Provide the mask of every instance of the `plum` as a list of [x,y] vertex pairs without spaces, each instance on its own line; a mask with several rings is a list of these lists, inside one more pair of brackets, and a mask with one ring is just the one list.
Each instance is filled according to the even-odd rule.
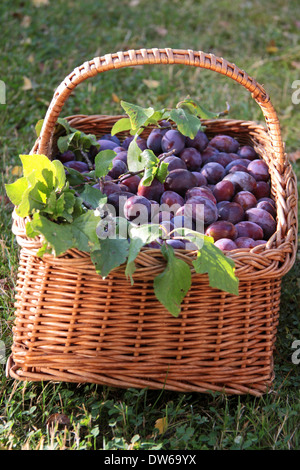
[[220,164],[215,162],[207,162],[202,168],[200,172],[206,179],[209,184],[215,184],[222,180],[225,175],[225,171],[224,167]]
[[216,135],[210,140],[209,145],[214,147],[218,149],[219,151],[224,152],[231,153],[235,153],[238,151],[239,147],[239,142],[235,139],[232,137],[228,135]]
[[224,201],[230,201],[234,195],[235,193],[235,188],[234,184],[230,181],[228,181],[222,180],[216,184],[213,190],[213,194],[217,202]]
[[188,147],[192,147],[201,152],[206,148],[209,142],[209,140],[207,136],[203,131],[199,130],[198,131],[196,135],[193,139],[189,137],[186,138],[186,146]]
[[197,178],[193,173],[188,170],[184,169],[177,169],[169,172],[165,180],[164,185],[165,190],[169,190],[174,191],[183,196],[184,196],[187,190],[197,185]]
[[237,230],[238,236],[239,237],[244,237],[251,238],[255,240],[263,239],[263,229],[257,224],[253,222],[249,221],[241,221],[235,225]]
[[220,238],[214,242],[215,246],[216,246],[223,251],[229,251],[237,249],[237,246],[235,242],[231,239],[227,238]]
[[221,221],[217,221],[209,225],[205,232],[206,236],[211,236],[214,240],[215,242],[220,239],[225,238],[232,239],[230,240],[235,240],[237,237],[237,230],[235,226],[235,225],[230,222],[222,220]]
[[270,213],[263,209],[255,208],[251,208],[246,211],[246,216],[247,220],[255,223],[260,226],[263,230],[264,236],[258,238],[267,240],[273,235],[276,230],[276,222],[272,215]]
[[262,160],[259,159],[251,161],[248,165],[247,168],[250,173],[256,180],[257,181],[263,181],[267,182],[268,181],[270,176],[269,174],[269,170],[268,165]]
[[229,202],[229,203],[225,205],[218,211],[220,220],[226,220],[232,223],[232,224],[236,224],[244,219],[244,210],[241,205],[235,202]]
[[185,163],[188,170],[192,171],[196,171],[200,169],[202,162],[202,160],[201,155],[199,151],[192,147],[186,147],[180,152],[179,156],[181,160]]
[[161,142],[162,151],[164,152],[168,152],[173,151],[177,154],[178,154],[184,149],[185,145],[185,136],[178,131],[179,130],[169,129],[163,136]]

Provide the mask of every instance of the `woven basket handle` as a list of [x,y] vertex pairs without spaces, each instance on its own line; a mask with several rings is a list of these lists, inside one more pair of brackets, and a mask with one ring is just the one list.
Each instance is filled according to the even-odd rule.
[[138,65],[167,64],[178,64],[203,68],[208,69],[227,76],[239,83],[251,93],[253,98],[258,104],[263,112],[273,149],[273,154],[271,157],[275,166],[280,173],[283,171],[283,167],[287,164],[287,157],[285,153],[278,116],[264,88],[246,73],[235,65],[223,59],[212,54],[208,54],[201,51],[183,50],[176,50],[168,48],[162,49],[150,49],[132,50],[105,55],[86,62],[73,70],[57,88],[47,111],[38,141],[36,147],[36,153],[48,155],[51,139],[56,123],[64,104],[75,87],[85,80],[98,74],[109,70]]

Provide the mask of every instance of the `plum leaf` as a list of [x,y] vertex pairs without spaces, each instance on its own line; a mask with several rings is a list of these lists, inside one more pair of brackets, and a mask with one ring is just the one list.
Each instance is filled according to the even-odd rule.
[[167,262],[167,265],[164,271],[155,277],[153,285],[154,285],[154,291],[157,298],[174,317],[178,317],[181,311],[181,303],[189,290],[191,285],[191,273],[190,268],[186,262],[176,257],[173,248],[169,245],[164,245],[160,248]]

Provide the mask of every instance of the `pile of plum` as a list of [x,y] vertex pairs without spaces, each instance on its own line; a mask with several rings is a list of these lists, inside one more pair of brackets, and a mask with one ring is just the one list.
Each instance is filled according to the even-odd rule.
[[[118,215],[123,215],[132,222],[137,216],[136,204],[142,204],[147,211],[149,223],[161,223],[168,232],[179,227],[188,227],[195,230],[197,226],[197,206],[202,206],[203,229],[205,234],[213,237],[215,245],[225,252],[240,248],[251,248],[266,242],[276,230],[276,207],[270,193],[270,177],[267,164],[262,160],[250,145],[240,145],[236,139],[228,135],[216,135],[209,140],[205,132],[199,130],[194,139],[185,136],[167,124],[161,128],[154,128],[147,138],[137,137],[137,143],[141,150],[150,149],[154,154],[168,163],[168,174],[164,183],[155,178],[150,186],[143,186],[142,181],[142,174],[128,174],[127,159],[128,147],[133,137],[127,137],[122,143],[116,136],[106,135],[99,140],[101,150],[112,149],[117,153],[113,160],[113,165],[100,189],[107,195],[107,202],[114,207]],[[73,153],[69,151],[58,156],[66,167],[73,168],[83,173],[89,171],[88,164],[82,161],[75,161]],[[165,241],[177,249],[186,248],[186,242],[172,236]],[[92,147],[88,153],[92,162],[97,152]],[[159,246],[156,242],[152,242],[151,247]],[[173,206],[171,211],[164,209]]]

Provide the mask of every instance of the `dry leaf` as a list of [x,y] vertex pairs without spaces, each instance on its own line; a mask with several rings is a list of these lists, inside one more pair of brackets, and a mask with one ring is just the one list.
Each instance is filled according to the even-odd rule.
[[21,176],[22,174],[22,167],[20,166],[14,166],[12,169],[11,174],[15,176]]
[[156,80],[150,79],[143,79],[143,83],[147,85],[149,89],[150,88],[157,88],[159,86],[160,82]]
[[59,427],[63,427],[67,426],[67,428],[70,424],[70,420],[69,417],[64,414],[60,413],[57,413],[50,415],[46,423],[47,427],[55,427],[56,424]]
[[294,68],[299,69],[300,69],[300,62],[296,61],[292,61],[291,64]]
[[28,78],[24,76],[23,78],[24,82],[24,84],[22,88],[22,90],[27,91],[27,90],[31,90],[33,87],[32,81]]
[[113,93],[112,94],[112,100],[116,103],[120,103],[121,100],[120,99],[117,94]]
[[295,161],[300,160],[300,150],[298,150],[294,152],[290,154],[289,153],[289,158],[291,162],[297,162]]
[[22,20],[21,22],[21,26],[25,28],[29,27],[31,23],[31,17],[27,15],[25,15]]
[[167,35],[168,31],[167,29],[161,26],[156,26],[155,29],[156,32],[159,36],[163,37]]
[[49,4],[49,0],[32,0],[33,5],[37,7],[44,6],[42,5],[47,5]]
[[278,51],[278,47],[276,45],[274,40],[271,40],[266,47],[266,51],[269,53],[274,53]]
[[165,417],[163,418],[157,419],[155,423],[155,428],[158,429],[158,434],[164,434],[166,432],[168,425],[167,418]]

